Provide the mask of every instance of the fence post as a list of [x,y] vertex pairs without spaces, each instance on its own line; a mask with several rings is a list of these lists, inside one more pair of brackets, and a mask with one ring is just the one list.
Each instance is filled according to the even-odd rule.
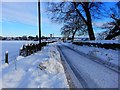
[[20,55],[21,56],[23,52],[22,53],[22,48],[20,48],[19,56]]
[[26,54],[27,57],[28,55],[28,45],[26,43],[26,50],[25,48]]
[[9,65],[8,58],[8,51],[6,51],[5,56],[5,63],[8,63]]

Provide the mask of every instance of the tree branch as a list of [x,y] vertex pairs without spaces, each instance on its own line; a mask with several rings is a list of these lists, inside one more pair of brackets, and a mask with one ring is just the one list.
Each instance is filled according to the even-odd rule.
[[76,3],[74,1],[73,3],[76,11],[86,24],[88,25],[88,22],[86,20],[77,8],[76,5]]

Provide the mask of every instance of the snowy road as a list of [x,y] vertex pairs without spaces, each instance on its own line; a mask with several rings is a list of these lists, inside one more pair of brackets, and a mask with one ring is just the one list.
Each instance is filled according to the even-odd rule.
[[[80,85],[81,83],[81,86],[77,86],[77,87],[90,88],[118,88],[118,73],[110,69],[105,67],[102,65],[97,63],[92,60],[88,59],[88,58],[81,55],[73,50],[68,48],[63,45],[60,45],[58,46],[61,52],[65,59],[71,70],[73,71],[74,75],[77,79],[80,84],[77,85]],[[72,74],[69,76],[73,76]]]

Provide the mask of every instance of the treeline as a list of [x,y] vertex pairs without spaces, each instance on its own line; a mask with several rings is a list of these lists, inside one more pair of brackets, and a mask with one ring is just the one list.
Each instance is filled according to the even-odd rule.
[[[29,40],[38,41],[39,39],[39,38],[36,34],[35,38],[34,36],[28,36],[16,37],[4,37],[0,36],[0,40]],[[48,37],[42,36],[41,39],[46,39],[46,40],[50,38]]]

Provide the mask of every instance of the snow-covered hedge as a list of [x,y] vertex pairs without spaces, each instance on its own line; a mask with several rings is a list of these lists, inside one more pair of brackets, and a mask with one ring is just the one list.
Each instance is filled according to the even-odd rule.
[[23,45],[23,46],[20,50],[20,55],[23,56],[27,56],[33,54],[35,52],[39,51],[40,50],[40,46],[43,47],[47,45],[47,42],[42,42],[41,44],[29,43],[31,44]]
[[31,43],[26,45],[22,45],[24,46],[20,49],[20,51],[19,55],[23,56],[27,56],[32,54],[40,50],[40,46],[42,48],[43,47],[50,43],[54,43],[56,41],[53,41],[49,42],[42,42],[41,44],[37,43],[39,44]]
[[96,47],[100,48],[111,49],[120,49],[120,44],[114,43],[101,43],[87,42],[74,42],[72,43],[78,45],[83,46],[83,45]]

